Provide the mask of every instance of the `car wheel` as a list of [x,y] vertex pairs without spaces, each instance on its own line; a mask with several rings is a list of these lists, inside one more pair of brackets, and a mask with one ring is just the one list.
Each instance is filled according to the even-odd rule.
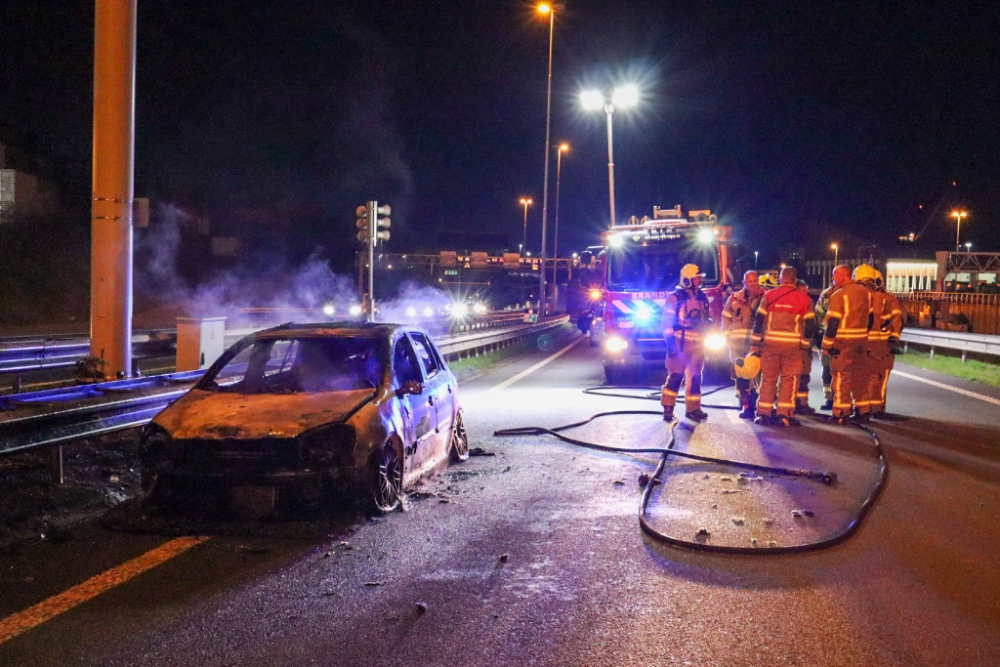
[[402,497],[403,461],[400,452],[392,441],[388,441],[384,446],[378,459],[372,495],[372,506],[378,513],[386,513],[396,510],[401,504]]
[[469,447],[468,436],[464,424],[463,411],[459,410],[456,414],[451,434],[450,450],[449,451],[450,457],[453,462],[461,462],[469,459]]

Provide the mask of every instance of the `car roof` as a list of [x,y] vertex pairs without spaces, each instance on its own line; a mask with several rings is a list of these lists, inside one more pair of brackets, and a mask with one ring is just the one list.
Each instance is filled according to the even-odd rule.
[[417,328],[399,324],[349,321],[337,322],[301,323],[289,322],[250,334],[249,338],[258,339],[264,339],[298,337],[341,337],[392,338],[405,331],[420,331]]

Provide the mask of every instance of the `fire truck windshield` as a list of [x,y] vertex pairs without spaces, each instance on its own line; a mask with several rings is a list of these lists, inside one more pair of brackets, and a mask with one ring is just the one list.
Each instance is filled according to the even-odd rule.
[[705,276],[702,280],[704,287],[718,284],[718,261],[716,248],[713,243],[707,246],[695,243],[693,239],[682,238],[642,243],[626,242],[618,247],[609,247],[607,253],[608,273],[608,290],[621,292],[638,291],[662,291],[671,290],[677,286],[681,267],[690,263],[698,265]]

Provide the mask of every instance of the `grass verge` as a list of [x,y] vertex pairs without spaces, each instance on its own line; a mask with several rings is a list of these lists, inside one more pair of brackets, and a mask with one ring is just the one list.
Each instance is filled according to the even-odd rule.
[[932,359],[928,352],[916,351],[911,347],[907,353],[897,357],[897,361],[916,367],[938,372],[963,379],[974,381],[993,387],[1000,387],[1000,364],[968,358],[964,364],[959,356],[954,356],[937,351]]

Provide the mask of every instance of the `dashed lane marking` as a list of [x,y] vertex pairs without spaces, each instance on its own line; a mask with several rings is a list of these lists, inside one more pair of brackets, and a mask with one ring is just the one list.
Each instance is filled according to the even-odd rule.
[[581,342],[587,338],[584,336],[575,340],[560,350],[525,370],[502,382],[484,391],[481,395],[487,395],[504,389],[543,367],[569,351]]
[[196,536],[177,538],[133,559],[93,577],[86,581],[27,609],[0,620],[0,645],[5,642],[91,599],[112,588],[122,584],[210,539],[209,537]]
[[1000,399],[953,386],[894,369],[891,374],[897,375],[956,393],[1000,406]]

